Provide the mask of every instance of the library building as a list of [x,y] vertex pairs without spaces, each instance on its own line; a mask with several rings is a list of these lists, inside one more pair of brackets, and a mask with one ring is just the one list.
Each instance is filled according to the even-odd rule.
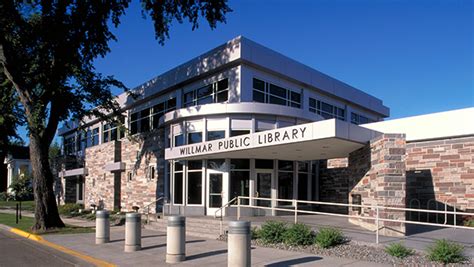
[[[364,220],[363,216],[372,216],[373,210],[344,204],[422,209],[447,209],[474,213],[474,122],[474,107],[398,119],[389,119],[390,109],[378,98],[246,38],[239,36],[134,88],[133,96],[126,93],[116,96],[124,115],[113,124],[93,117],[67,123],[58,131],[63,141],[63,153],[66,157],[56,188],[59,203],[82,203],[87,210],[93,205],[110,210],[131,211],[135,208],[149,208],[154,213],[193,216],[236,216],[235,200],[239,198],[242,216],[280,216],[284,209],[312,210],[330,213],[357,215],[361,218],[348,218],[350,223],[374,230],[374,220]],[[389,210],[379,215],[393,220],[381,222],[384,235],[401,235],[405,234],[405,225],[395,220],[428,220],[401,210]]]

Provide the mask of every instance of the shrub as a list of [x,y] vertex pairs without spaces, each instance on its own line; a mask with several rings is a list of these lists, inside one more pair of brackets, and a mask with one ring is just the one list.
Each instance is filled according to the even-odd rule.
[[464,225],[470,227],[474,227],[474,219],[469,219],[465,221],[464,220]]
[[256,227],[252,227],[251,232],[251,238],[252,240],[260,238],[259,235],[260,230]]
[[14,197],[14,199],[18,201],[22,201],[33,200],[33,196],[32,179],[29,175],[30,174],[23,174],[21,175],[17,175],[13,177],[12,182],[9,186],[13,193]]
[[0,195],[0,201],[8,201],[13,200],[13,197],[7,192],[1,192]]
[[385,252],[390,255],[394,257],[400,258],[404,258],[413,254],[414,252],[412,249],[408,248],[401,243],[393,243],[385,247]]
[[299,223],[295,224],[294,224],[287,228],[283,235],[284,244],[296,246],[297,245],[310,245],[313,243],[314,239],[314,235],[310,227],[304,224]]
[[337,229],[333,228],[321,228],[317,234],[316,235],[315,239],[315,243],[319,246],[323,248],[327,248],[340,244],[344,241],[344,237],[341,231]]
[[261,226],[261,230],[259,232],[259,236],[264,242],[271,243],[279,243],[283,242],[283,235],[287,229],[287,225],[283,222],[273,221],[267,221]]
[[80,210],[78,209],[83,209],[83,206],[80,204],[72,203],[69,203],[59,206],[58,210],[61,215],[71,215],[72,213],[76,213]]
[[466,257],[463,255],[464,249],[462,245],[443,239],[441,240],[437,240],[435,244],[429,247],[428,248],[428,259],[446,264],[449,263],[457,263],[465,261]]

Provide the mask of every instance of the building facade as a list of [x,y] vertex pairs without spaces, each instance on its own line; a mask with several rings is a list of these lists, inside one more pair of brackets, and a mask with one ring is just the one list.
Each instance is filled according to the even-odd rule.
[[[270,208],[265,210],[247,210],[252,215],[278,215],[272,208],[292,205],[291,199],[336,202],[407,206],[407,188],[418,183],[416,172],[418,168],[433,167],[416,157],[419,147],[410,141],[446,138],[444,134],[434,138],[408,139],[404,126],[392,131],[382,121],[389,116],[389,110],[381,100],[243,37],[238,37],[155,78],[134,89],[135,98],[125,93],[117,97],[124,116],[120,123],[112,124],[87,117],[82,124],[69,123],[58,132],[64,139],[64,152],[70,159],[60,174],[62,183],[61,202],[81,202],[87,207],[93,204],[108,209],[132,210],[132,206],[145,207],[163,195],[167,200],[167,213],[193,215],[215,215],[219,208],[237,196],[249,197],[246,203]],[[463,207],[472,210],[472,178],[463,181],[466,185],[453,182],[453,186],[463,187],[468,200]],[[471,162],[463,162],[467,177],[473,173],[472,147],[465,149]],[[463,147],[468,146],[474,129],[460,140]],[[336,212],[364,214],[360,211],[328,208]],[[404,232],[403,225],[387,225],[387,229]],[[360,220],[353,222],[368,228],[372,227],[370,223]],[[421,200],[422,192],[415,190],[411,194]],[[253,196],[271,200],[252,200]],[[404,219],[405,214],[390,214]],[[233,210],[228,208],[223,213],[232,214]],[[432,153],[427,143],[426,153]],[[446,178],[440,176],[440,184]],[[152,212],[158,207],[151,205]]]

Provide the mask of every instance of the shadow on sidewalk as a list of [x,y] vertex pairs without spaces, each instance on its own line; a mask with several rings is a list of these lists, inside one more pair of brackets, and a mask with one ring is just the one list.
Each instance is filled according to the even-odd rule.
[[[143,247],[141,250],[147,250],[155,248],[165,247],[166,246],[166,242],[165,244],[160,244],[152,246]],[[186,241],[186,243],[192,243],[205,242],[205,240],[193,240],[189,241]]]
[[309,256],[311,257],[306,257],[288,260],[278,262],[265,265],[267,267],[275,267],[292,266],[297,264],[301,264],[315,261],[323,259],[320,257],[315,257]]
[[202,253],[189,256],[186,257],[186,261],[191,260],[207,257],[208,257],[221,254],[227,253],[227,249],[221,249],[223,250],[219,250]]

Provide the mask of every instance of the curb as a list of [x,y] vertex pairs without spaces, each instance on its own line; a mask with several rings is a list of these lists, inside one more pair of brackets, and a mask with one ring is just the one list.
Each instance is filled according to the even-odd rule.
[[116,267],[117,265],[86,255],[79,252],[62,246],[51,242],[46,240],[42,237],[38,235],[34,234],[15,228],[10,228],[9,231],[15,234],[34,241],[47,246],[53,248],[62,252],[76,257],[100,267]]

